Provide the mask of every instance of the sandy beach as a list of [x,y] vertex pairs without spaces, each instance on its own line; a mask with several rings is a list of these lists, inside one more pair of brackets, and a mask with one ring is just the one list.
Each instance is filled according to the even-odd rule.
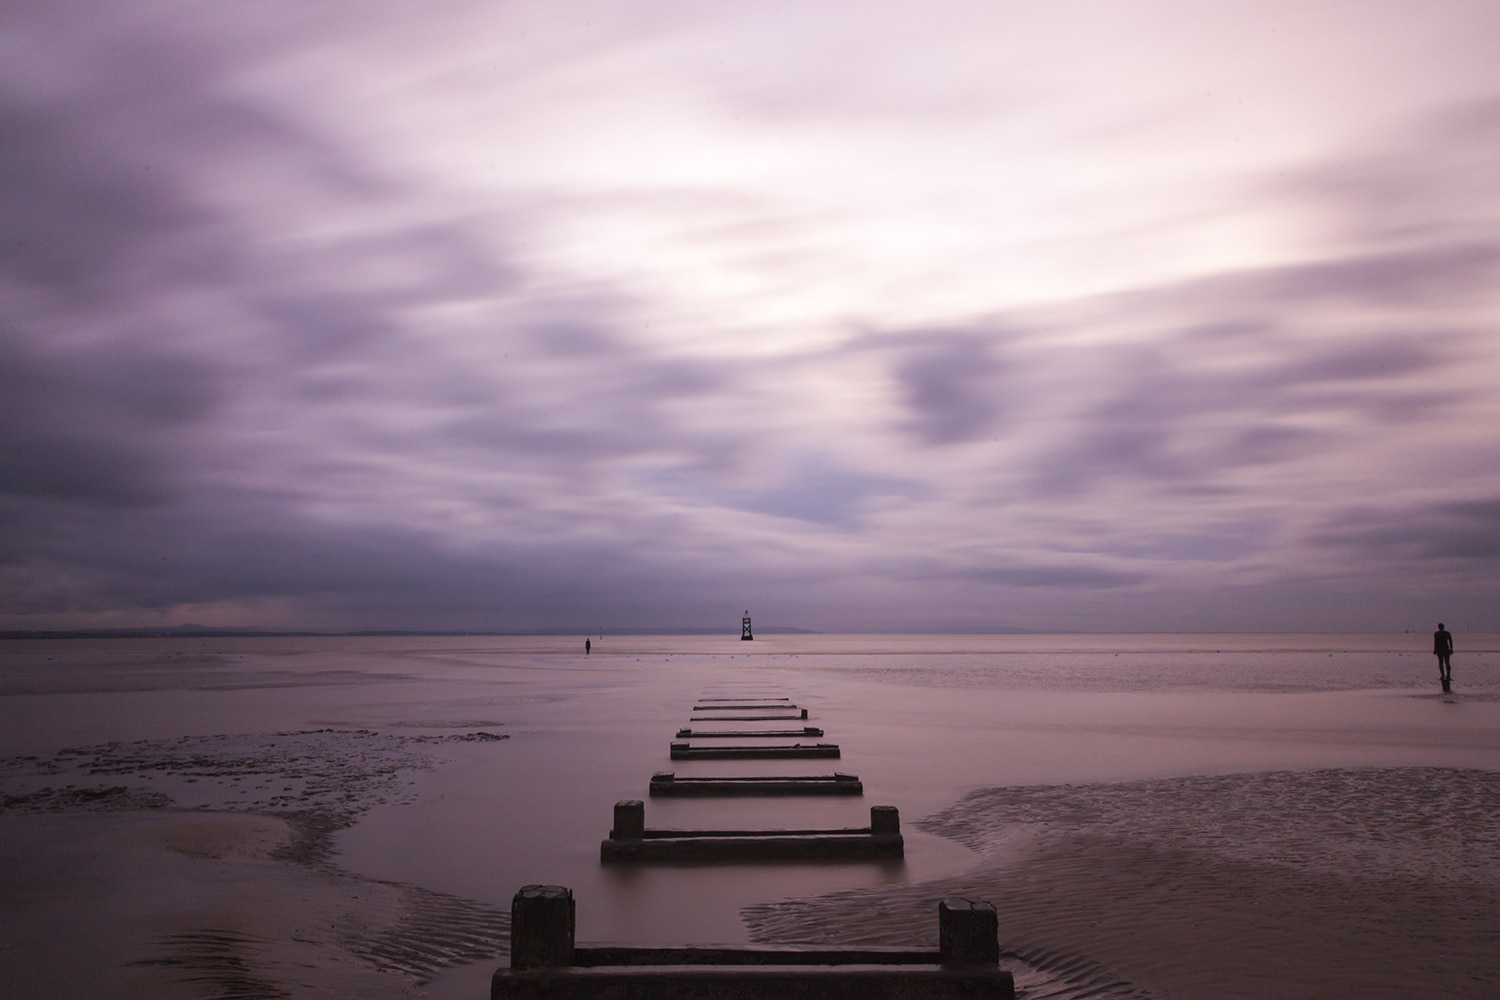
[[[775,636],[748,650],[718,639],[605,639],[587,659],[570,639],[180,640],[8,644],[0,677],[0,860],[3,864],[0,973],[5,995],[69,997],[479,997],[506,952],[509,896],[524,882],[566,883],[578,894],[581,941],[932,943],[935,900],[950,893],[990,898],[1001,911],[1001,943],[1024,997],[1485,997],[1500,994],[1494,948],[1500,917],[1500,643],[1468,638],[1453,697],[1435,695],[1428,662],[1396,636],[1186,640]],[[669,768],[667,742],[699,693],[778,690],[792,694],[845,750],[838,769],[860,773],[867,795],[853,802],[648,802],[651,825],[847,825],[877,802],[900,807],[909,853],[904,864],[672,866],[617,872],[597,863],[614,800],[643,796],[651,772]]]

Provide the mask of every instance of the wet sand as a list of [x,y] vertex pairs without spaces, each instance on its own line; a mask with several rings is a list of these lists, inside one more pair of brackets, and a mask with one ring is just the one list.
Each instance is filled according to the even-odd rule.
[[[1427,664],[1384,636],[1329,648],[1259,650],[1216,678],[1210,653],[1145,649],[1122,671],[1107,643],[1045,659],[1025,649],[987,650],[980,640],[805,638],[756,643],[756,652],[705,640],[608,640],[586,660],[562,640],[215,641],[14,646],[0,653],[0,941],[0,993],[62,997],[484,996],[489,972],[505,955],[509,897],[523,882],[558,881],[578,893],[581,941],[778,941],[932,943],[936,899],[951,894],[984,896],[1000,907],[1002,942],[1026,997],[1500,996],[1491,945],[1500,935],[1500,662],[1470,652],[1467,690],[1445,699],[1404,677]],[[597,852],[616,798],[640,797],[695,696],[713,690],[791,693],[845,750],[838,769],[860,773],[868,794],[855,802],[648,802],[649,825],[855,825],[877,801],[901,807],[909,857],[901,864],[600,867]],[[725,766],[691,762],[678,773],[725,773]],[[1296,679],[1312,668],[1327,670],[1299,691]]]
[[486,731],[417,736],[358,730],[320,730],[109,743],[5,761],[0,865],[4,868],[5,996],[160,997],[422,996],[418,987],[449,967],[494,959],[508,933],[509,913],[502,908],[405,883],[364,878],[338,865],[334,837],[380,804],[411,805],[418,775],[444,765],[443,750],[455,744],[488,745],[504,738]]
[[924,824],[981,852],[983,861],[961,875],[894,890],[857,892],[749,908],[746,914],[759,941],[813,941],[830,925],[849,927],[858,941],[882,944],[932,944],[931,900],[948,894],[980,896],[995,901],[1001,913],[1001,942],[1025,996],[1117,998],[1174,997],[1487,997],[1500,995],[1495,946],[1500,934],[1500,773],[1442,768],[1371,768],[1265,773],[1094,785],[1045,786],[978,790]]

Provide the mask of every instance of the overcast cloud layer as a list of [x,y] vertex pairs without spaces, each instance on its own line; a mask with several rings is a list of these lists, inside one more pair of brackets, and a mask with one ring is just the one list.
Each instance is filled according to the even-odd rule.
[[6,3],[0,13],[0,628],[199,624],[332,629],[725,626],[748,607],[759,623],[823,629],[1305,629],[1500,628],[1500,28],[1494,2],[1020,3],[199,3]]

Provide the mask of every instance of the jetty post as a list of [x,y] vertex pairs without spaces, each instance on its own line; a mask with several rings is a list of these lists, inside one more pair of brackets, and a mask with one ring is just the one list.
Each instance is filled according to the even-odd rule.
[[615,803],[614,811],[614,825],[610,835],[613,840],[639,841],[644,838],[645,825],[644,804],[642,800],[626,800]]
[[939,902],[939,942],[940,964],[950,967],[959,966],[997,966],[999,961],[998,916],[995,906],[987,901],[958,897],[949,897]]
[[576,904],[571,890],[565,886],[534,884],[521,887],[512,900],[511,969],[567,968],[574,964],[576,913]]
[[871,831],[874,836],[899,836],[900,828],[899,811],[897,807],[886,805],[871,806]]

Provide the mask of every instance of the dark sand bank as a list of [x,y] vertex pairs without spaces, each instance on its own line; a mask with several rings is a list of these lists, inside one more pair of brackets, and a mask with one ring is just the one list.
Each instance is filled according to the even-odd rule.
[[821,941],[829,926],[845,927],[859,943],[931,944],[933,900],[949,894],[976,894],[995,901],[1001,915],[1001,945],[1017,963],[1017,982],[1027,997],[1195,998],[1254,997],[1314,998],[1383,997],[1474,998],[1500,996],[1500,823],[1500,773],[1446,768],[1375,768],[1262,773],[1105,784],[979,790],[921,824],[981,851],[983,863],[959,876],[893,889],[851,892],[749,908],[745,914],[757,941]]

